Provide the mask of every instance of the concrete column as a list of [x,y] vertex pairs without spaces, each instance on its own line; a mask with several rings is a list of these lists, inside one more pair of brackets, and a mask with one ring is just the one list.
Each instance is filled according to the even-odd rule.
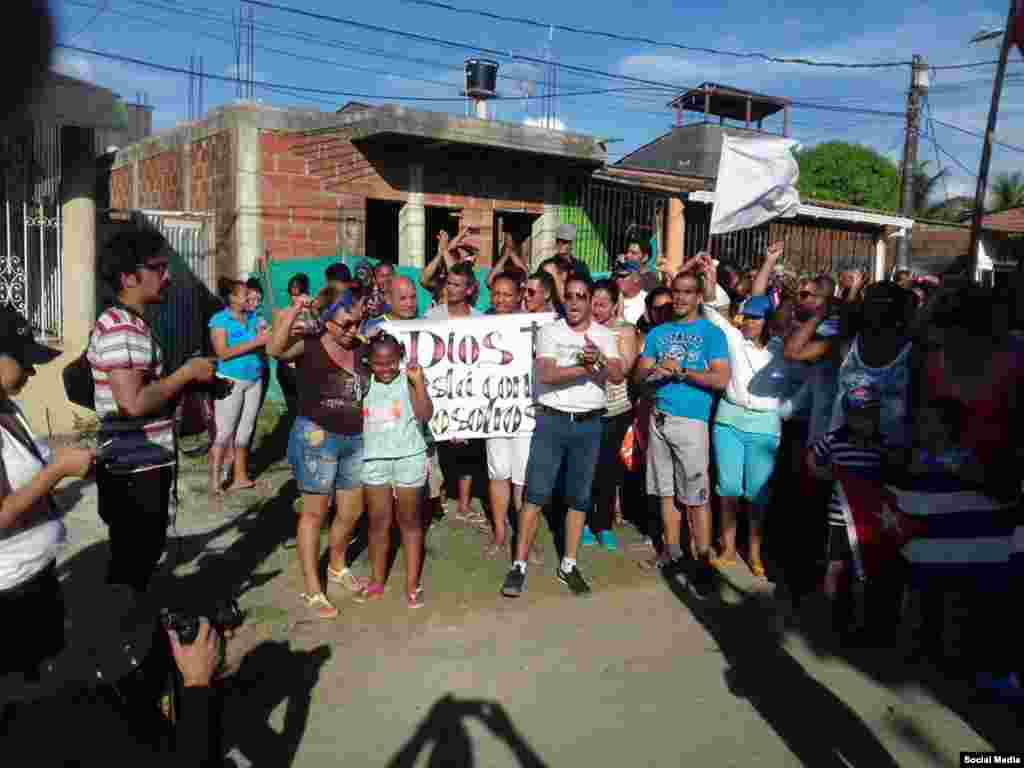
[[41,434],[68,434],[74,430],[76,416],[87,419],[95,415],[69,404],[63,387],[62,370],[85,349],[96,318],[97,227],[95,194],[97,181],[94,130],[85,128],[65,127],[61,130],[62,156],[61,207],[63,250],[63,264],[61,277],[63,336],[61,343],[63,354],[50,364],[40,367],[28,388],[29,395],[20,402],[35,430]]
[[677,196],[669,197],[665,231],[665,239],[663,253],[668,270],[675,273],[682,266],[685,237],[685,207],[682,199]]
[[[235,183],[237,212],[236,236],[237,250],[233,264],[229,253],[221,257],[215,277],[220,274],[236,275],[243,272],[254,271],[264,252],[262,218],[263,214],[262,191],[262,156],[258,126],[246,120],[240,120],[237,125],[237,170]],[[218,223],[218,227],[222,227],[224,223]]]
[[422,164],[416,163],[409,166],[410,173],[407,200],[399,213],[399,265],[423,268],[426,264],[426,219],[424,203],[423,184],[424,169]]
[[882,230],[875,242],[874,281],[879,282],[885,279],[886,258],[887,256],[885,230]]
[[533,224],[531,237],[532,249],[532,257],[531,270],[538,268],[541,262],[553,256],[556,250],[555,241],[556,231],[559,224],[559,190],[557,177],[547,174],[544,181],[544,203],[543,214]]

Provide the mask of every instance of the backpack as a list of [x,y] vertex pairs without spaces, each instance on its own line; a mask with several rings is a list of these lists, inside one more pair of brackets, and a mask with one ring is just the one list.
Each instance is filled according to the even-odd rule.
[[69,401],[74,404],[95,412],[95,384],[91,365],[88,359],[88,345],[80,356],[67,365],[64,369],[62,374],[66,395]]

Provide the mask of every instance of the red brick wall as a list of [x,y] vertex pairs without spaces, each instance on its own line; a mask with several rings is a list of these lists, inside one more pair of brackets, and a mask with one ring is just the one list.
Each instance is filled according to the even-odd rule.
[[168,151],[140,161],[140,172],[139,206],[144,209],[179,210],[183,207],[179,154],[175,151]]
[[131,206],[133,178],[131,166],[126,166],[112,171],[110,178],[110,204],[112,208],[120,210],[128,210]]
[[[263,180],[263,229],[264,247],[274,259],[321,257],[336,254],[341,246],[358,255],[364,254],[365,198],[373,195],[371,189],[340,190],[358,177],[372,187],[385,183],[373,171],[368,162],[350,142],[333,137],[327,139],[291,134],[264,132],[261,137]],[[348,243],[343,234],[343,224],[350,217],[360,222],[357,239]]]
[[235,169],[233,160],[234,152],[231,132],[221,132],[192,143],[186,150],[190,153],[190,189],[192,210],[216,213],[216,261],[218,274],[231,274],[236,271],[235,246]]

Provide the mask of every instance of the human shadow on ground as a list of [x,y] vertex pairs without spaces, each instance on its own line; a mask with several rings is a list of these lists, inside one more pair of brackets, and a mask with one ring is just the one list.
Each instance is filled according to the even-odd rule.
[[781,645],[773,624],[766,616],[763,602],[749,596],[737,605],[726,604],[713,596],[705,601],[697,601],[679,579],[666,577],[666,581],[673,593],[715,640],[729,666],[724,673],[726,687],[737,697],[746,699],[786,744],[803,765],[821,768],[832,766],[847,768],[895,768],[898,764],[855,712],[827,688],[812,677]]
[[420,755],[433,745],[426,765],[435,768],[454,766],[461,768],[475,768],[477,761],[470,735],[463,721],[471,716],[478,720],[509,747],[521,768],[546,768],[546,764],[516,729],[502,705],[495,701],[473,700],[458,700],[450,692],[436,702],[410,739],[387,763],[388,768],[411,768],[420,763]]
[[[291,649],[286,641],[266,641],[257,646],[244,657],[236,673],[223,682],[222,716],[223,734],[221,741],[227,767],[236,765],[231,756],[236,752],[251,766],[273,768],[291,765],[302,739],[308,720],[313,691],[319,679],[320,671],[331,656],[330,648],[324,644],[309,652]],[[279,731],[270,722],[272,714],[283,702],[287,702]]]
[[269,432],[260,436],[258,444],[252,452],[250,463],[251,476],[255,478],[260,476],[275,464],[287,456],[288,441],[295,418],[295,413],[285,408],[283,404],[272,403],[264,406],[268,408],[273,408],[278,414],[273,429]]

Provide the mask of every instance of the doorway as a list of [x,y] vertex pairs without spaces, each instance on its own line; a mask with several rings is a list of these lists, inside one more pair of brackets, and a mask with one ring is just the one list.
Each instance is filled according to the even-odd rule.
[[371,199],[366,200],[366,257],[397,265],[399,253],[399,214],[403,203]]
[[424,249],[425,263],[429,264],[435,257],[437,253],[437,237],[442,230],[447,232],[450,239],[454,239],[460,229],[462,210],[457,208],[452,208],[432,206],[425,206],[425,244]]
[[532,269],[533,265],[532,250],[532,231],[534,223],[540,218],[539,214],[535,214],[518,211],[511,212],[498,210],[494,214],[493,226],[494,242],[493,246],[494,262],[496,264],[501,255],[506,233],[510,236],[512,242],[519,250],[525,264]]

